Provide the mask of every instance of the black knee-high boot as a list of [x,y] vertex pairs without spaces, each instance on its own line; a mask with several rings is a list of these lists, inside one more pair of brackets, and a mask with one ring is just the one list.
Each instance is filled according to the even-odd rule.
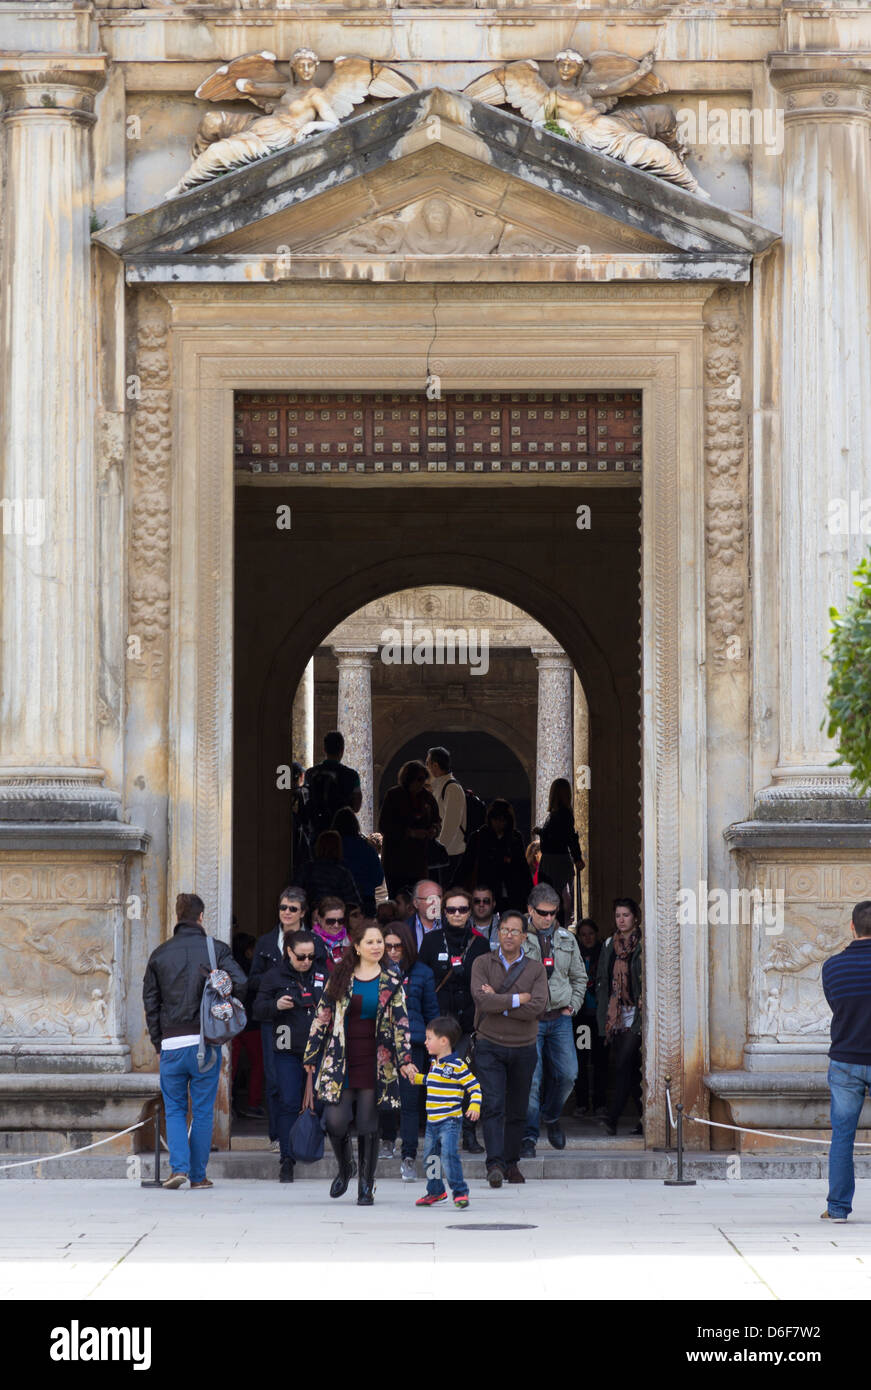
[[329,1136],[330,1143],[339,1165],[339,1171],[330,1188],[330,1198],[340,1198],[346,1191],[356,1169],[353,1159],[352,1142],[350,1136],[347,1132],[343,1137]]
[[377,1132],[358,1136],[358,1148],[359,1168],[357,1205],[374,1205],[375,1176],[378,1156],[378,1146],[379,1140]]

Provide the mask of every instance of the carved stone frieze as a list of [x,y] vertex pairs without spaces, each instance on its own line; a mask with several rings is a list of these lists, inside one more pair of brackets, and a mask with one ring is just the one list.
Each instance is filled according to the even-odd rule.
[[708,658],[714,669],[723,670],[745,663],[747,652],[747,480],[743,390],[744,375],[741,308],[738,294],[730,289],[717,290],[706,307],[704,345],[705,399],[706,531]]
[[167,306],[157,295],[140,297],[137,308],[136,347],[136,372],[138,396],[133,417],[132,509],[131,516],[128,653],[131,673],[155,679],[161,674],[166,658],[166,640],[169,624],[170,572],[170,474],[171,440]]

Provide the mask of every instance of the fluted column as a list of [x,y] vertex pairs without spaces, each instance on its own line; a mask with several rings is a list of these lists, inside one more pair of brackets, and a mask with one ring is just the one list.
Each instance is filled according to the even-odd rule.
[[572,785],[572,761],[573,739],[572,714],[572,679],[573,669],[569,658],[560,647],[531,649],[538,662],[538,685],[535,823],[540,825],[547,815],[548,793],[554,778],[563,777]]
[[856,502],[871,493],[871,228],[867,211],[871,200],[871,65],[860,54],[773,54],[769,60],[771,82],[784,95],[785,119],[783,223],[784,263],[782,339],[782,445],[780,543],[780,751],[771,786],[758,797],[757,814],[775,818],[854,818],[864,814],[846,778],[829,768],[836,749],[823,731],[828,668],[822,654],[829,642],[831,604],[842,607],[850,587],[850,574],[869,541],[851,521],[851,495]]
[[4,98],[7,181],[4,202],[5,231],[0,276],[3,297],[0,354],[0,486],[2,490],[2,611],[0,615],[0,664],[3,674],[0,702],[0,820],[94,820],[118,818],[120,798],[100,787],[104,776],[97,764],[97,564],[95,448],[95,310],[91,272],[91,131],[95,93],[104,81],[105,59],[93,56],[66,58],[27,55],[0,59],[0,89]]
[[292,710],[292,759],[301,763],[305,769],[314,764],[314,658],[311,658],[305,668],[294,698]]
[[338,702],[337,727],[345,739],[344,762],[359,772],[361,784],[362,801],[359,817],[362,833],[370,833],[373,827],[373,755],[371,681],[372,656],[379,650],[375,645],[352,648],[333,647],[338,664]]

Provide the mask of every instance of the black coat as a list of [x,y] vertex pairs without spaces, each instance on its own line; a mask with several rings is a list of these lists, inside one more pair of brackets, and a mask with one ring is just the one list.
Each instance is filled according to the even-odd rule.
[[[471,974],[473,963],[478,956],[489,954],[490,947],[486,939],[469,928],[458,930],[448,926],[430,932],[424,937],[418,957],[419,961],[428,966],[433,972],[440,1015],[453,1015],[459,1022],[465,1034],[473,1030],[475,1007],[471,992]],[[452,966],[452,960],[458,960],[458,964]]]
[[[266,972],[281,964],[283,960],[282,951],[278,944],[278,928],[273,927],[259,938],[255,948],[248,980],[248,997],[250,1009],[256,1019],[257,1015],[253,1007],[253,1002]],[[327,954],[325,946],[319,938],[315,936],[315,958],[314,965],[317,972],[326,971],[327,961]]]
[[[182,921],[176,925],[173,936],[154,950],[148,960],[143,983],[143,1001],[149,1034],[156,1049],[160,1051],[162,1038],[200,1033],[200,1008],[204,986],[210,969],[205,930],[200,924]],[[247,979],[244,972],[234,959],[230,945],[214,938],[214,945],[217,968],[225,970],[232,979],[234,996],[244,1003],[247,992]]]
[[295,872],[293,886],[303,888],[313,909],[326,896],[336,896],[347,904],[360,905],[360,894],[356,884],[346,864],[337,861],[312,859]]
[[489,887],[494,894],[497,911],[501,913],[508,908],[524,911],[533,885],[531,873],[526,859],[522,837],[517,831],[507,831],[500,840],[489,826],[485,825],[473,833],[467,846],[458,876],[459,881],[471,891],[480,884]]
[[[299,972],[285,961],[266,972],[261,978],[256,999],[253,1006],[255,1018],[262,1022],[273,1024],[274,1029],[284,1026],[290,1027],[290,1047],[278,1048],[301,1056],[305,1050],[314,1013],[327,979],[326,967],[318,968],[317,961],[305,972]],[[286,994],[294,999],[293,1009],[282,1010],[277,1007],[277,999]],[[276,1047],[280,1040],[276,1036]]]

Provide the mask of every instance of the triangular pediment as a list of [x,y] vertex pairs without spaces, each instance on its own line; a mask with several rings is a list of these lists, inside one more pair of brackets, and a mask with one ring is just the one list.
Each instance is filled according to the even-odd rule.
[[584,278],[611,257],[634,266],[637,278],[657,278],[661,262],[669,278],[747,278],[750,258],[770,245],[775,235],[751,221],[621,162],[593,152],[499,110],[438,89],[408,95],[271,156],[235,170],[95,235],[94,239],[127,262],[129,279],[194,278],[206,264],[230,278],[277,279],[285,262],[298,274],[318,262],[377,260],[398,264],[448,261],[461,276],[460,262],[488,260],[495,278],[497,264],[554,261],[567,278]]

